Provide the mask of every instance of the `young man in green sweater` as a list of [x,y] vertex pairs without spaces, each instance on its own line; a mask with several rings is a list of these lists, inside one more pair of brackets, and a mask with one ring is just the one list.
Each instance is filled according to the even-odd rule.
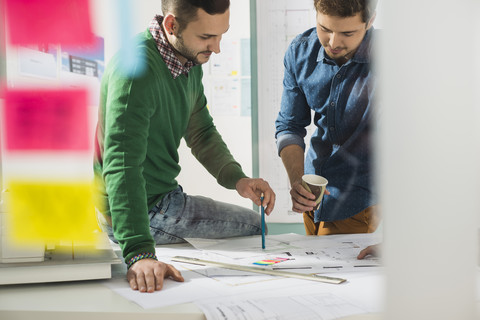
[[208,111],[202,84],[202,64],[208,61],[211,54],[220,52],[219,44],[222,36],[229,28],[229,0],[162,0],[162,9],[164,16],[156,16],[146,31],[137,36],[135,50],[145,64],[144,71],[134,77],[125,75],[122,71],[121,55],[115,56],[109,64],[102,80],[99,119],[97,128],[94,170],[99,184],[99,201],[97,212],[102,229],[109,233],[110,238],[120,244],[128,268],[127,279],[132,289],[150,293],[161,289],[164,278],[170,277],[177,281],[183,281],[180,272],[170,265],[157,261],[154,245],[183,242],[186,237],[218,238],[261,234],[260,215],[251,210],[202,197],[186,195],[175,179],[180,172],[178,148],[183,137],[194,155],[222,186],[236,190],[242,196],[251,199],[255,204],[260,205],[260,195],[264,194],[263,204],[267,215],[272,212],[275,200],[274,192],[265,180],[248,178],[234,159],[216,129]]

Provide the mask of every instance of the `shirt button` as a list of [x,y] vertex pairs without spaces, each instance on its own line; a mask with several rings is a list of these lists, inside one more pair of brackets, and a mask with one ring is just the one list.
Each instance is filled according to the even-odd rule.
[[331,102],[330,104],[331,106],[335,106],[335,102]]
[[335,131],[335,127],[334,126],[330,126],[330,128],[328,128],[332,131]]
[[337,73],[336,78],[341,78],[341,76],[342,75],[338,74]]

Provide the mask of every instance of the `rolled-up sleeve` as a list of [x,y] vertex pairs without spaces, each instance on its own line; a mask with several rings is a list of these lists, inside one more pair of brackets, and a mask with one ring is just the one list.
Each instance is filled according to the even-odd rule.
[[278,154],[286,146],[292,144],[296,144],[305,149],[304,137],[306,136],[306,128],[311,122],[311,110],[307,102],[305,95],[297,82],[297,72],[296,49],[302,43],[302,38],[297,37],[290,45],[284,57],[284,69],[283,90],[281,102],[281,108],[275,123],[276,127],[275,137],[277,142]]

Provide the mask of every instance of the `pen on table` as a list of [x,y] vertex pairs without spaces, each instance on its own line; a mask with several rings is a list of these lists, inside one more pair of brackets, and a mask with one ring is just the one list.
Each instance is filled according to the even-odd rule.
[[261,223],[262,241],[262,249],[265,249],[265,214],[263,205],[264,195],[264,194],[263,191],[260,198],[261,202]]
[[295,269],[312,269],[312,267],[310,266],[293,266],[289,267],[272,267],[272,270],[278,270]]
[[374,264],[370,265],[354,265],[354,267],[380,267],[380,265],[377,265]]

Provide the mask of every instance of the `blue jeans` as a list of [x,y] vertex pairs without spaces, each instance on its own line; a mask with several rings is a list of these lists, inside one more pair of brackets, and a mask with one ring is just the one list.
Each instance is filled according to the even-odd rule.
[[[152,208],[149,213],[150,221],[150,231],[157,245],[178,243],[185,242],[184,238],[210,238],[210,239],[242,236],[257,235],[261,234],[261,226],[260,215],[255,211],[238,206],[213,200],[202,196],[192,196],[185,194],[180,186],[178,188],[165,195],[163,199]],[[107,224],[101,223],[102,229],[107,232],[111,240],[115,241],[111,227]]]

